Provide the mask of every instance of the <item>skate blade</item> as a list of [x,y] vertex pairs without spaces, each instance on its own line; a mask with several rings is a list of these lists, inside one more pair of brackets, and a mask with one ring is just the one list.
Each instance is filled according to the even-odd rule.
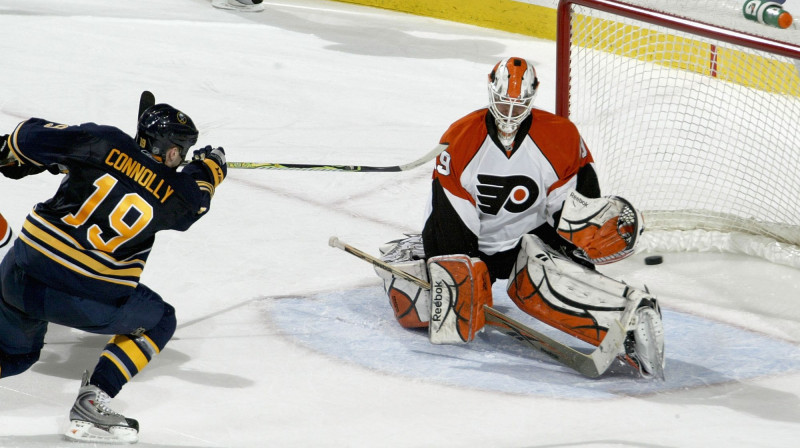
[[[658,358],[653,366],[654,370],[649,376],[652,378],[657,378],[665,382],[665,357],[663,348],[656,347],[656,338],[649,337],[650,352],[658,354]],[[655,327],[651,318],[648,317],[645,321],[645,325],[647,325],[649,335],[655,335]]]
[[117,444],[121,444],[125,443],[130,444],[138,442],[138,431],[132,428],[114,426],[110,427],[108,431],[98,427],[91,423],[83,421],[71,420],[70,425],[64,436],[71,441],[96,443]]
[[249,5],[239,4],[233,5],[228,2],[228,0],[212,0],[212,6],[216,8],[230,10],[236,10],[246,12],[260,12],[264,10],[264,5],[260,4],[254,5]]

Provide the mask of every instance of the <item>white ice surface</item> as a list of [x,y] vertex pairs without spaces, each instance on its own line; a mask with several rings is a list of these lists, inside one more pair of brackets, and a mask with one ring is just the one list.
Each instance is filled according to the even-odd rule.
[[[800,271],[741,256],[718,254],[665,254],[663,265],[645,267],[639,255],[604,270],[633,284],[645,284],[662,300],[667,328],[667,382],[657,387],[631,376],[621,367],[602,380],[587,380],[491,331],[471,347],[432,347],[421,334],[398,329],[370,265],[326,245],[331,234],[374,254],[379,244],[420,228],[431,166],[399,174],[234,170],[216,193],[210,214],[185,233],[160,234],[142,280],[177,308],[179,327],[168,347],[113,400],[116,409],[141,421],[140,446],[274,447],[574,447],[793,447],[800,435]],[[265,13],[245,14],[214,9],[207,0],[16,0],[0,0],[0,132],[7,132],[30,115],[73,124],[90,121],[114,125],[133,133],[138,95],[144,88],[188,113],[202,130],[199,144],[223,145],[233,161],[394,165],[412,161],[432,148],[449,123],[486,103],[485,77],[492,64],[508,54],[531,58],[543,83],[536,104],[551,111],[554,99],[555,48],[552,42],[376,9],[319,0],[265,1]],[[41,361],[25,374],[0,381],[0,447],[76,446],[60,439],[82,370],[93,366],[107,338],[51,325]],[[52,196],[59,178],[44,174],[15,182],[0,178],[0,209],[17,230],[33,204]],[[513,312],[513,306],[500,289],[495,303]]]

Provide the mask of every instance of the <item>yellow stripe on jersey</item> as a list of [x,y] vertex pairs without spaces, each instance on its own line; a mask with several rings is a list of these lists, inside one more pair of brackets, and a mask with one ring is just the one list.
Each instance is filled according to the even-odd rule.
[[[64,240],[71,244],[78,250],[85,251],[81,244],[69,235],[53,225],[44,219],[34,211],[32,211],[29,216],[35,219],[40,226],[44,227],[49,231],[57,235]],[[93,255],[109,263],[119,266],[129,267],[133,264],[139,264],[143,269],[145,265],[145,261],[141,259],[133,259],[121,261],[114,258],[104,252],[98,251],[92,251]]]
[[20,239],[34,249],[41,253],[48,258],[65,267],[84,276],[98,280],[104,281],[134,288],[138,285],[138,281],[132,281],[97,275],[72,263],[62,258],[48,250],[44,247],[29,238],[24,233],[19,235]]
[[202,190],[208,192],[213,198],[213,196],[215,192],[215,188],[211,183],[203,181],[196,181],[199,188]]
[[142,271],[142,267],[133,267],[116,269],[105,265],[90,257],[80,250],[73,248],[52,236],[34,225],[30,221],[26,221],[23,225],[23,229],[43,243],[60,253],[77,262],[91,270],[100,274],[126,277],[130,276],[137,277],[141,276]]

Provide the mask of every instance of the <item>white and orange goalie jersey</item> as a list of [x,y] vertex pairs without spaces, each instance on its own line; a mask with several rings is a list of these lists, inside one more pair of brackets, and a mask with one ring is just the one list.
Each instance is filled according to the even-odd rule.
[[449,147],[438,156],[433,174],[433,183],[426,221],[422,234],[426,257],[450,254],[465,254],[486,260],[493,278],[507,278],[521,237],[538,229],[546,229],[552,237],[548,244],[564,243],[555,234],[553,227],[569,190],[575,189],[592,198],[600,194],[592,157],[573,123],[566,119],[544,111],[533,109],[530,116],[523,121],[510,150],[506,150],[496,137],[496,126],[489,109],[480,109],[458,120],[442,135],[441,142]]

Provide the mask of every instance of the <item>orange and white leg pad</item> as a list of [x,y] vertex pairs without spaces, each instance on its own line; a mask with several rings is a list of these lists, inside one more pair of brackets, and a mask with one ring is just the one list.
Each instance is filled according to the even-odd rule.
[[465,255],[447,255],[429,258],[428,265],[431,287],[431,303],[429,333],[430,341],[435,344],[456,344],[470,342],[485,325],[484,305],[492,306],[491,282],[486,264],[477,258],[471,258]]
[[[396,318],[403,328],[414,328],[427,327],[430,319],[431,301],[431,295],[430,290],[423,288],[412,282],[395,276],[383,269],[375,268],[376,273],[383,279],[384,289],[388,297]],[[429,281],[426,265],[424,259],[389,263],[394,267],[425,281]]]
[[611,326],[618,320],[626,329],[632,325],[635,311],[645,298],[652,298],[649,294],[579,265],[565,258],[548,247],[536,236],[526,235],[514,267],[513,278],[509,281],[507,290],[508,294],[518,307],[530,315],[543,322],[595,346],[600,344]]
[[383,280],[385,290],[397,320],[404,328],[428,328],[430,340],[434,344],[465,343],[473,339],[486,323],[482,305],[492,303],[490,278],[485,263],[476,258],[471,258],[465,255],[448,255],[430,258],[427,264],[422,260],[417,260],[389,263],[394,267],[431,283],[431,290],[422,288],[416,284],[395,276],[384,270],[376,268],[376,272]]

